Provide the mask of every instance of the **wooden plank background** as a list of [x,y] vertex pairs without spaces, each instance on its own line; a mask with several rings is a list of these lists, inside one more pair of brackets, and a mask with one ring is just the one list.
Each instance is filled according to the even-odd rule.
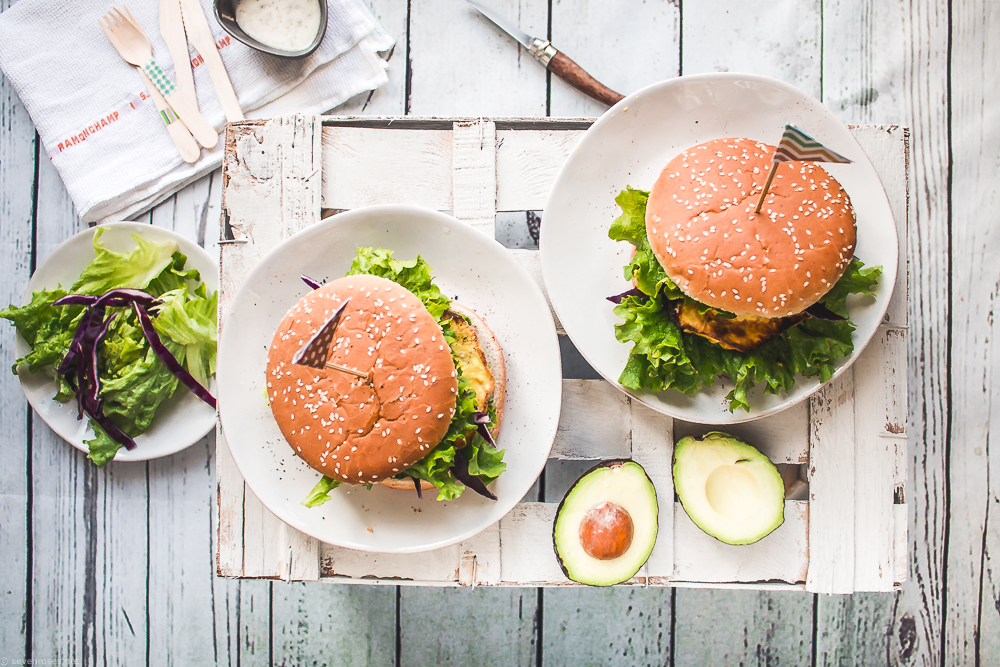
[[[214,576],[215,457],[213,436],[168,460],[95,469],[30,413],[16,381],[0,382],[3,464],[0,468],[0,657],[74,661],[78,664],[307,664],[382,665],[577,664],[1000,665],[1000,537],[1000,457],[989,458],[991,425],[999,423],[995,309],[1000,292],[997,200],[1000,88],[994,71],[999,60],[1000,3],[990,0],[735,0],[586,2],[582,0],[493,0],[492,4],[531,33],[546,35],[598,78],[623,93],[677,74],[724,70],[769,74],[793,83],[821,99],[846,122],[893,123],[911,127],[909,365],[909,579],[898,593],[838,596],[708,589],[518,590],[343,586],[221,579]],[[591,116],[603,110],[547,73],[458,0],[370,0],[373,10],[397,42],[391,61],[389,84],[338,109],[337,113],[504,116]],[[0,261],[4,277],[0,298],[17,301],[36,262],[82,226],[57,176],[39,148],[30,120],[6,82],[0,80]],[[221,186],[216,174],[192,185],[141,218],[207,242],[216,240]],[[534,492],[534,499],[558,498],[580,470],[572,461],[550,466]],[[12,362],[12,329],[1,327],[3,363]],[[586,370],[567,346],[565,366]]]

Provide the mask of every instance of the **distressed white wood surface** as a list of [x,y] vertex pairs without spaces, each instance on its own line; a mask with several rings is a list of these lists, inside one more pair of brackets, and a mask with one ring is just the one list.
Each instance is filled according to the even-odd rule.
[[[949,246],[952,215],[948,184],[954,179],[956,191],[989,193],[995,177],[988,168],[975,174],[957,159],[955,172],[949,176],[949,133],[969,141],[997,136],[987,124],[969,119],[996,106],[996,91],[983,83],[979,73],[990,70],[969,60],[988,56],[983,33],[992,30],[991,2],[954,3],[954,29],[949,5],[931,0],[879,4],[868,0],[822,0],[823,54],[819,57],[808,49],[765,71],[794,81],[809,60],[822,71],[822,99],[847,122],[895,122],[913,128],[913,166],[910,231],[907,238],[914,279],[910,308],[912,327],[908,330],[910,391],[909,446],[903,458],[911,473],[905,496],[909,509],[910,577],[897,595],[811,596],[770,591],[685,590],[679,583],[676,592],[636,588],[595,591],[583,589],[545,590],[544,621],[539,617],[537,635],[532,630],[535,606],[521,597],[489,618],[475,617],[481,627],[513,616],[517,628],[501,640],[491,636],[485,644],[510,650],[511,662],[532,663],[536,635],[551,665],[575,647],[591,662],[608,662],[625,650],[624,638],[641,647],[634,662],[685,664],[761,663],[806,664],[958,664],[978,649],[980,664],[992,664],[1000,653],[995,605],[998,594],[996,569],[988,559],[998,548],[995,528],[976,532],[974,511],[969,526],[958,531],[949,525],[946,498],[948,452],[976,461],[961,442],[948,440],[948,358],[975,369],[975,363],[962,361],[974,351],[950,341],[948,284],[949,262],[976,276],[975,258],[983,256],[983,247]],[[7,637],[31,638],[34,657],[72,657],[89,663],[101,658],[91,638],[104,636],[104,617],[83,618],[84,602],[74,599],[67,573],[56,584],[45,579],[56,558],[38,553],[56,544],[46,533],[68,532],[75,523],[81,546],[88,533],[69,500],[74,485],[82,487],[82,466],[54,465],[43,469],[60,490],[36,486],[35,496],[19,501],[14,472],[0,495],[0,540],[20,541],[11,530],[24,517],[37,541],[25,547],[23,564],[34,580],[26,623],[14,605],[5,604],[26,579],[16,575],[18,549],[6,553],[0,611],[0,648],[8,649]],[[708,51],[711,44],[689,30],[700,14],[712,14],[712,30],[732,36],[747,35],[742,44],[725,44],[735,57],[718,65],[731,71],[756,67],[769,45],[747,46],[767,22],[767,6],[761,10],[762,19],[730,20],[725,12],[743,10],[734,2],[714,2],[702,13],[696,3],[674,3],[627,5],[619,17],[602,17],[596,4],[556,0],[552,6],[552,31],[558,45],[622,93],[630,92],[617,76],[645,77],[650,49],[681,55],[677,37],[665,30],[664,14],[684,24],[683,69],[694,72],[699,50]],[[335,659],[308,641],[308,634],[341,632],[310,612],[310,595],[318,601],[325,586],[247,581],[225,581],[225,590],[215,597],[217,662],[268,664],[270,655],[287,664],[323,663]],[[447,657],[445,664],[461,664],[466,639],[463,612],[484,606],[483,591],[452,591],[460,596],[423,588],[402,599],[401,642],[404,654],[426,659],[425,664]],[[423,54],[451,47],[448,39],[433,40],[433,23],[415,16],[422,46],[412,54],[412,85],[418,113],[455,114],[456,99],[466,106],[465,114],[521,115],[539,112],[490,109],[485,102],[501,106],[516,103],[541,106],[537,94],[518,95],[516,77],[503,74],[504,90],[486,92],[481,108],[458,75],[439,85],[430,68],[423,68]],[[352,100],[352,108],[368,114],[398,114],[406,112],[407,30],[411,22],[405,1],[375,0],[373,9],[398,42],[389,84],[368,99]],[[43,158],[38,208],[30,229],[39,231],[39,244],[30,246],[40,259],[60,197],[70,211],[60,185]],[[0,172],[27,180],[33,165],[20,151],[10,155],[8,141],[18,135],[16,120],[0,102]],[[515,49],[497,35],[473,64],[448,65],[455,70],[488,70],[502,60],[515,69],[536,66],[523,52],[512,59]],[[27,444],[8,435],[7,412],[3,412],[5,474],[15,467],[17,451],[26,451],[37,475],[40,465],[38,419],[32,419],[36,438]],[[370,603],[378,612],[350,627],[379,628],[394,622],[392,607]],[[4,209],[0,209],[0,238],[31,244],[33,234],[16,230]],[[159,663],[154,647],[172,644],[171,653],[184,657],[194,636],[149,640],[154,662]],[[588,102],[567,110],[560,107],[561,82],[553,81],[549,103],[555,115],[580,115]],[[0,257],[5,275],[15,276],[26,246],[17,246]],[[369,662],[393,663],[395,651],[376,642]],[[436,623],[425,611],[436,606],[459,610],[457,614]],[[1,177],[0,207],[21,201]],[[966,579],[961,592],[945,595],[946,581],[958,573]],[[625,615],[646,612],[645,620],[654,609],[661,615],[659,623],[636,623]],[[75,554],[68,538],[61,538],[60,568]],[[965,105],[949,126],[949,105],[965,94]],[[626,21],[635,16],[631,34],[623,40],[615,20]],[[634,43],[645,43],[639,58],[618,56]],[[980,149],[959,149],[956,142],[955,155],[979,160]],[[202,464],[192,462],[163,475],[184,475]],[[953,483],[966,484],[964,463],[953,470]],[[301,642],[283,642],[285,629],[295,626]],[[282,597],[295,590],[294,604],[271,603],[271,596]],[[951,605],[964,606],[959,623],[947,614]],[[37,508],[62,497],[59,513]],[[182,583],[187,575],[182,569],[163,570]],[[990,508],[997,508],[996,483],[990,486]],[[978,468],[975,488],[983,491],[984,470]],[[977,108],[969,87],[988,100]],[[996,460],[989,460],[991,480],[998,479]],[[955,400],[954,420],[962,419],[961,405]],[[780,3],[790,15],[799,11],[798,6]],[[58,613],[45,600],[63,600]],[[565,29],[566,23],[579,20],[580,29]],[[984,219],[978,210],[965,225]],[[955,48],[955,68],[950,67],[951,42]],[[424,3],[414,3],[413,13],[423,13]],[[129,664],[144,664],[144,657],[138,654]],[[706,57],[718,58],[719,49],[714,47]],[[980,502],[972,490],[970,508]],[[465,28],[465,17],[450,23]],[[50,649],[55,643],[66,647],[56,653]],[[58,587],[70,592],[51,597]],[[954,301],[963,296],[956,284]],[[521,8],[506,8],[515,17]],[[480,49],[479,43],[458,50]],[[985,534],[986,556],[980,555]],[[271,646],[273,613],[275,645]],[[200,604],[189,598],[190,610]],[[975,582],[982,571],[982,588]],[[952,499],[965,505],[965,496]],[[146,512],[144,505],[130,511]],[[496,59],[481,58],[484,51]],[[140,639],[144,628],[135,626]]]
[[[0,572],[0,644],[12,653],[25,651],[27,639],[26,622],[31,606],[28,584],[30,573],[29,553],[26,547],[32,526],[28,508],[30,446],[28,442],[29,420],[34,418],[18,383],[7,377],[0,385],[0,420],[5,432],[2,450],[4,464],[0,469],[0,551],[6,561]],[[9,83],[0,76],[0,186],[0,264],[7,279],[0,286],[0,307],[19,302],[32,269],[32,247],[35,134],[33,125]],[[0,349],[3,365],[13,362],[14,328],[0,325]],[[10,3],[2,0],[0,8],[6,9]]]
[[[560,132],[579,133],[574,129],[537,129],[507,121],[511,127],[498,133],[495,120],[478,119],[449,122],[445,119],[341,119],[314,124],[323,147],[322,207],[332,209],[382,202],[383,192],[362,185],[360,194],[341,186],[345,183],[390,183],[397,191],[414,193],[422,205],[451,205],[457,216],[488,234],[492,233],[504,169],[517,171],[517,160],[500,161],[501,139],[518,155],[553,171],[564,157],[558,150],[547,154],[540,147],[568,145],[552,138]],[[848,523],[858,532],[855,576],[846,590],[889,590],[895,585],[894,483],[897,473],[895,441],[881,437],[889,420],[900,424],[899,411],[905,412],[905,385],[883,379],[894,374],[906,342],[886,332],[850,373],[864,373],[865,407],[854,408],[854,395],[850,393],[852,426],[847,435],[867,467],[857,475],[863,522]],[[424,554],[372,557],[324,546],[321,569],[325,575],[368,580],[398,578],[416,582],[510,585],[569,584],[559,571],[537,567],[547,556],[527,551],[516,557],[520,544],[551,529],[543,521],[547,508],[528,503],[519,505],[499,531],[462,545]],[[698,543],[690,520],[671,530],[671,512],[663,535],[672,537],[672,546],[660,548],[661,558],[639,576],[663,586],[672,579],[713,582],[782,580],[794,585],[807,579],[807,512],[791,512],[788,524],[762,547],[742,550],[714,549],[715,558],[693,558],[679,567],[671,551]],[[567,379],[562,413],[552,456],[565,461],[632,457],[634,405],[606,382]],[[237,197],[225,197],[231,225],[255,242],[257,255],[276,244],[281,235],[263,228],[289,196],[281,191],[279,178],[257,187],[258,177],[241,174],[243,159],[228,159],[226,176]],[[809,461],[809,412],[805,404],[772,417],[730,429],[735,435],[762,445],[762,449],[774,462],[797,464]],[[299,577],[289,573],[287,560],[274,561],[272,516],[247,498],[243,490],[242,576]],[[877,155],[880,166],[893,173],[889,183],[895,205],[905,201],[905,134],[901,129],[855,128]],[[244,136],[265,173],[277,170],[265,147],[278,145],[267,133],[280,131],[280,126],[259,127]],[[509,179],[506,203],[521,210],[539,194],[525,180]],[[755,550],[784,549],[784,558],[761,557],[759,566],[731,562],[737,555]],[[687,434],[702,436],[710,427],[680,423],[660,435],[662,443]],[[450,177],[449,190],[419,187],[428,174]],[[657,442],[648,429],[643,434],[643,456],[656,463]],[[673,496],[668,464],[656,472],[664,497]],[[859,515],[828,512],[821,523],[840,526]],[[305,537],[297,547],[310,562],[319,547]],[[375,151],[392,145],[389,163],[374,160]],[[518,250],[519,260],[537,261],[537,251]],[[479,577],[477,545],[484,549],[484,576]],[[284,528],[277,542],[283,551],[291,531]],[[905,277],[898,298],[906,303]],[[669,443],[659,458],[670,460]],[[242,183],[251,183],[257,192],[247,192]],[[829,560],[820,559],[814,569],[828,565]],[[813,582],[817,590],[835,590]],[[905,326],[905,312],[900,314],[899,326]],[[224,290],[237,286],[226,280]]]

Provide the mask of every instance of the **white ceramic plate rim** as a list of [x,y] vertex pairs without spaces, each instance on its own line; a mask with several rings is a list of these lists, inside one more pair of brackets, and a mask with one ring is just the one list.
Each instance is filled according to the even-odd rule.
[[[78,275],[94,257],[93,238],[99,228],[105,229],[105,242],[119,230],[140,234],[152,240],[170,239],[176,243],[179,251],[187,256],[189,268],[197,268],[210,293],[218,289],[218,264],[209,253],[195,243],[170,230],[146,224],[125,221],[109,223],[83,230],[59,244],[41,263],[31,277],[22,299],[22,306],[30,302],[32,293],[44,288],[55,288],[60,281],[54,275],[56,262],[69,259],[58,273]],[[135,438],[137,447],[133,450],[119,449],[113,461],[144,461],[171,455],[187,448],[205,437],[216,425],[215,411],[181,387],[162,409],[150,429]],[[39,390],[31,390],[26,384],[32,377],[21,370],[19,375],[24,393],[33,409],[57,435],[85,453],[90,451],[84,441],[94,436],[88,420],[76,421],[75,407],[52,400],[57,387],[51,379],[39,384]],[[18,334],[15,338],[15,354],[20,359],[30,348]],[[182,420],[189,428],[177,431],[177,420]],[[216,389],[214,378],[210,390],[214,393]]]
[[[296,529],[326,543],[355,550],[382,553],[412,553],[438,549],[464,541],[499,521],[519,502],[543,470],[556,434],[561,400],[561,371],[557,334],[543,294],[530,275],[503,246],[455,218],[430,209],[401,205],[381,205],[345,211],[297,233],[266,254],[252,269],[236,294],[225,306],[217,368],[220,378],[219,412],[224,435],[239,437],[239,446],[229,446],[233,459],[250,489],[275,516]],[[506,478],[517,487],[500,494],[500,500],[484,505],[484,518],[472,526],[424,543],[412,536],[399,538],[401,545],[367,544],[356,536],[345,535],[350,529],[334,525],[320,513],[335,501],[303,511],[301,501],[309,491],[290,478],[307,466],[291,453],[283,439],[276,445],[282,452],[269,451],[268,435],[255,435],[246,425],[263,411],[250,402],[256,398],[264,406],[264,397],[255,395],[256,387],[246,382],[235,383],[230,367],[238,363],[235,357],[246,344],[237,330],[248,328],[238,313],[247,312],[255,297],[268,298],[255,292],[255,284],[279,273],[287,249],[310,239],[315,247],[323,247],[323,235],[358,224],[368,216],[387,218],[423,217],[443,225],[458,242],[474,245],[476,250],[495,257],[511,275],[516,274],[529,293],[517,293],[524,310],[537,316],[538,336],[545,341],[549,367],[535,369],[543,379],[532,381],[543,386],[533,397],[538,404],[548,407],[543,421],[534,425],[530,439],[534,447],[516,453],[511,450],[510,429],[512,392],[521,384],[510,362],[516,352],[501,338],[507,365],[507,400],[497,445],[508,450],[505,459],[512,466],[514,455],[531,465],[519,476]],[[425,492],[423,501],[408,498],[406,491],[393,491],[377,486],[369,492],[357,487],[343,486],[334,493],[358,492],[363,495],[337,499],[340,509],[365,507],[365,493],[388,493],[398,499],[389,511],[404,516],[410,502],[436,503],[436,491]],[[302,285],[288,288],[286,310],[308,291]],[[448,271],[431,261],[437,283],[444,289]],[[292,473],[287,463],[280,469],[266,459],[270,456],[294,461]],[[411,249],[385,244],[403,259],[411,259]],[[454,504],[482,501],[472,492],[467,490]],[[264,368],[251,367],[243,375],[264,374]],[[259,362],[244,359],[239,362],[244,369]],[[306,267],[298,267],[294,273],[309,272]],[[488,321],[499,338],[496,322]],[[273,421],[269,408],[265,408],[268,417]],[[319,479],[317,470],[308,471]],[[266,333],[269,344],[272,328]]]
[[[699,84],[723,86],[741,82],[772,87],[784,94],[794,98],[842,132],[836,137],[844,144],[851,144],[855,164],[869,172],[872,188],[878,190],[867,194],[877,197],[885,227],[882,231],[893,238],[892,249],[879,257],[883,270],[877,289],[876,308],[879,322],[883,321],[895,284],[898,267],[898,238],[887,196],[869,159],[844,124],[817,100],[791,85],[776,79],[759,75],[735,73],[710,73],[675,78],[653,84],[625,97],[598,119],[581,138],[558,173],[549,195],[543,215],[548,223],[541,226],[540,249],[543,278],[554,311],[583,357],[610,383],[629,396],[651,408],[674,418],[692,422],[720,425],[747,422],[778,413],[805,400],[845,372],[861,354],[878,331],[878,324],[863,331],[860,326],[854,333],[855,351],[839,363],[832,377],[824,384],[817,379],[797,376],[794,388],[783,396],[784,400],[759,411],[720,412],[709,414],[672,403],[670,397],[683,397],[676,389],[659,392],[636,392],[622,386],[617,380],[621,367],[615,371],[602,367],[593,350],[580,342],[580,332],[571,321],[572,304],[563,300],[559,282],[560,277],[553,266],[561,248],[551,241],[554,226],[551,220],[558,207],[554,205],[563,190],[573,189],[573,168],[591,150],[595,150],[604,128],[643,99],[678,86]],[[624,190],[626,185],[639,189],[648,189],[653,183],[618,182],[618,191]],[[610,342],[627,350],[626,344],[616,341],[612,330]],[[759,385],[751,392],[751,397],[761,394],[763,388]],[[665,161],[657,167],[656,173],[666,165]],[[866,265],[874,264],[869,257]],[[770,139],[773,144],[778,137]]]

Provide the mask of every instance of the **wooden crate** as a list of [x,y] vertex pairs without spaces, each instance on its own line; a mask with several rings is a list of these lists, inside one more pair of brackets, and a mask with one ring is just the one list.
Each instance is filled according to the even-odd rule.
[[[775,463],[806,466],[809,500],[786,500],[784,525],[757,544],[739,547],[722,544],[697,529],[674,498],[670,467],[674,438],[711,429],[657,414],[600,380],[564,380],[562,415],[551,457],[575,460],[631,458],[641,463],[654,481],[660,501],[659,536],[649,561],[626,586],[709,586],[805,590],[829,593],[891,590],[906,578],[907,509],[902,496],[906,478],[906,392],[907,261],[901,261],[885,324],[851,369],[800,406],[770,417],[726,428],[758,445]],[[260,258],[284,239],[333,212],[375,204],[405,203],[447,211],[493,237],[497,211],[542,210],[556,173],[592,120],[391,118],[296,116],[232,124],[227,128],[223,203],[220,328],[231,297]],[[497,524],[464,543],[422,554],[374,554],[325,545],[285,525],[264,508],[239,475],[220,427],[218,435],[218,572],[222,576],[445,586],[569,586],[553,554],[551,531],[557,502],[522,502]],[[905,258],[908,167],[908,132],[896,126],[861,126],[851,128],[883,180],[898,226],[901,258]],[[538,250],[510,250],[542,286]]]

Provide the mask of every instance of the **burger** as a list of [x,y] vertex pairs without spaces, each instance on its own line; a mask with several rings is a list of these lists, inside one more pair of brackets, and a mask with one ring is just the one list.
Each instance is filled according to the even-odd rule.
[[[303,503],[310,507],[328,501],[330,492],[342,484],[384,485],[391,488],[421,491],[437,488],[439,501],[458,498],[467,487],[495,500],[487,486],[504,471],[503,450],[497,450],[494,441],[503,411],[505,368],[501,346],[484,321],[469,309],[449,300],[431,281],[431,269],[424,260],[398,261],[385,249],[360,248],[348,274],[314,289],[289,310],[274,334],[268,353],[266,386],[273,416],[293,452],[324,476]],[[297,363],[297,353],[341,310],[328,349],[309,352],[322,355],[318,368]]]
[[[865,266],[854,255],[856,244],[856,218],[849,196],[833,176],[812,162],[772,162],[776,147],[743,138],[721,138],[689,148],[668,163],[649,192],[628,188],[615,199],[623,213],[611,226],[609,237],[635,246],[624,274],[634,288],[613,298],[616,314],[624,320],[615,327],[618,341],[634,343],[619,382],[634,390],[678,389],[689,396],[712,384],[719,375],[728,375],[736,385],[728,397],[730,410],[749,410],[748,393],[759,382],[769,394],[790,390],[797,375],[831,378],[837,360],[853,352],[847,297],[851,294],[871,294],[882,268]],[[759,212],[754,212],[772,164],[777,171]]]

